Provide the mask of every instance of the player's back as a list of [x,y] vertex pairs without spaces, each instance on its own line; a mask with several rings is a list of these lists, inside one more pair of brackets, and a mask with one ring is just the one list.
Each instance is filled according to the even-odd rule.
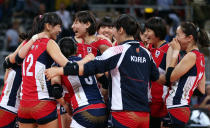
[[[79,107],[86,105],[101,103],[104,103],[102,99],[102,97],[97,84],[97,81],[94,75],[90,76],[72,76],[68,75],[70,76],[62,76],[62,82],[67,88],[70,94],[72,105],[74,110]],[[81,58],[76,56],[71,56],[69,59],[69,61],[77,61],[81,60]]]

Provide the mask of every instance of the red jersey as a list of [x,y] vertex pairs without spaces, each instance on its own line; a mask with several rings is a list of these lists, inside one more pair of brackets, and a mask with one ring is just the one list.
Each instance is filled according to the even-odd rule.
[[141,44],[139,45],[145,48],[145,46],[142,41],[138,42]]
[[45,69],[49,68],[53,62],[52,58],[49,56],[46,50],[48,42],[51,39],[45,38],[40,39],[35,41],[32,46],[24,60],[22,66],[22,81],[21,94],[21,99],[24,100],[35,100],[48,99],[52,99],[52,97],[50,97],[48,90],[49,86],[51,86],[49,82],[47,82],[44,73]]
[[77,43],[77,51],[76,56],[83,58],[90,53],[93,53],[95,57],[97,54],[97,48],[94,47],[88,44],[81,43]]
[[[152,102],[150,108],[151,106],[151,115],[154,117],[161,117],[166,115],[167,114],[166,107],[164,101],[166,95],[168,91],[168,87],[166,86],[164,86],[156,82],[151,82],[151,90]],[[158,69],[160,73],[161,74],[165,74],[166,68],[166,54],[169,47],[169,45],[165,42],[159,47],[161,48],[152,48],[149,44],[149,51],[150,51]]]
[[204,75],[205,71],[205,60],[204,55],[197,50],[190,51],[196,54],[196,62],[194,66],[176,81],[175,80],[175,84],[172,86],[171,87],[166,97],[166,100],[167,108],[176,108],[186,106],[190,106],[190,103],[191,97],[195,89],[197,88],[198,84],[202,79]]
[[112,47],[112,44],[106,40],[105,39],[101,39],[97,41],[90,44],[85,44],[84,42],[82,43],[77,43],[77,53],[76,55],[80,57],[84,58],[87,54],[92,53],[95,55],[93,56],[97,56],[98,53],[100,53],[99,47],[101,46],[99,45],[106,45],[110,47]]
[[101,39],[95,42],[91,43],[91,45],[99,50],[99,48],[101,45],[105,45],[111,47],[112,47],[112,44],[108,41],[104,39]]

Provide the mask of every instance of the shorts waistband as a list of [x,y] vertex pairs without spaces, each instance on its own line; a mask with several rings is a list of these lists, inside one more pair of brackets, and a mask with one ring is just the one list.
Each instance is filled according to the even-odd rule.
[[76,110],[73,112],[73,116],[78,113],[84,111],[88,109],[93,109],[106,108],[106,105],[103,103],[100,103],[96,104],[91,104],[84,107],[80,109]]

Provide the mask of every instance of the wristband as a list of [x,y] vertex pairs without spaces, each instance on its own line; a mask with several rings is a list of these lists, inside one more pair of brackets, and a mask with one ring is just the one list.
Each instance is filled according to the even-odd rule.
[[174,69],[174,67],[168,67],[165,77],[166,79],[166,84],[164,85],[169,86],[170,86],[171,81],[170,80],[171,75]]
[[38,36],[38,34],[34,34],[36,35],[32,36],[32,38],[31,38],[34,43],[39,37]]
[[13,65],[10,61],[9,57],[8,57],[4,60],[3,64],[3,68],[6,69],[8,69],[12,67]]
[[52,94],[55,99],[60,99],[62,97],[63,89],[61,85],[59,84],[53,84],[52,87]]
[[65,66],[64,68],[63,66],[64,75],[78,75],[79,73],[79,65],[75,62],[72,63],[68,62],[67,63]]
[[24,59],[25,58],[21,58],[18,53],[15,57],[15,60],[16,64],[17,64],[19,65],[23,63]]

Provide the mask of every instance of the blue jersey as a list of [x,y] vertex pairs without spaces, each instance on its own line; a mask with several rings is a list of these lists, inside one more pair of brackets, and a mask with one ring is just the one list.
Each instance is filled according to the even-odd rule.
[[[97,83],[97,81],[94,75],[86,76],[72,76],[74,75],[64,76],[63,74],[62,79],[62,83],[67,89],[70,95],[70,96],[72,107],[75,110],[80,107],[92,104],[103,103],[102,96],[99,90]],[[81,58],[76,56],[72,56],[68,58],[70,62],[71,61],[72,62],[81,60]]]
[[88,75],[110,71],[112,80],[112,85],[110,88],[110,104],[111,110],[121,110],[138,111],[142,111],[149,112],[148,97],[148,90],[150,81],[156,81],[159,77],[159,73],[155,63],[149,51],[139,45],[139,42],[131,40],[133,41],[126,41],[121,44],[123,45],[112,47],[108,49],[100,56],[96,57],[96,59],[84,65],[84,75]]

